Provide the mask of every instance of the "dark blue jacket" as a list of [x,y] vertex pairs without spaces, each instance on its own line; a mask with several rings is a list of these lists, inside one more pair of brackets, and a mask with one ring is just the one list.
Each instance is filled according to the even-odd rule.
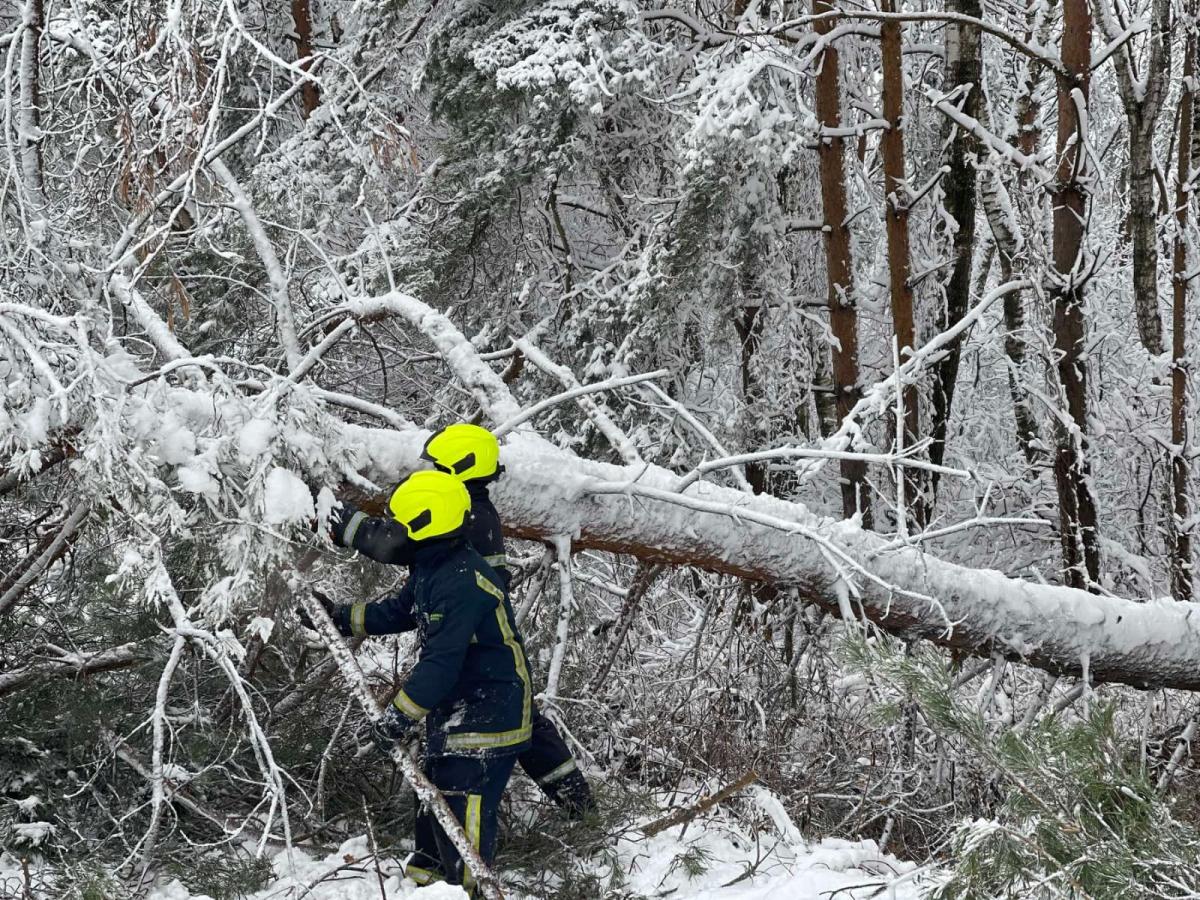
[[342,630],[357,634],[385,634],[418,630],[420,649],[418,660],[393,704],[411,718],[427,722],[427,752],[433,756],[520,753],[529,747],[532,715],[532,690],[526,657],[503,580],[462,537],[413,543],[410,578],[399,592],[376,603],[360,603],[338,611]]
[[503,530],[499,514],[490,498],[486,482],[470,481],[465,484],[471,499],[471,510],[465,533],[471,544],[497,572],[503,578],[507,589],[510,579]]
[[[410,565],[414,545],[408,539],[404,526],[390,518],[368,516],[351,503],[343,501],[340,509],[334,511],[330,524],[331,537],[335,543],[352,549],[377,562],[393,565]],[[465,482],[471,501],[471,508],[464,532],[464,536],[501,578],[507,588],[511,576],[508,570],[503,531],[499,515],[489,496],[487,483]]]

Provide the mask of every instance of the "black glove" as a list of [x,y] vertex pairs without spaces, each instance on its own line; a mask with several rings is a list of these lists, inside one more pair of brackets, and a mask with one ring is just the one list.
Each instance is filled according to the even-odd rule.
[[416,728],[417,722],[402,712],[390,703],[380,718],[371,724],[371,736],[378,748],[385,754],[390,755],[395,746],[411,744],[417,737]]
[[[302,605],[297,612],[299,622],[303,628],[320,632],[305,608]],[[313,596],[320,604],[326,613],[331,617],[334,615],[335,606],[329,598],[320,592],[313,591]]]
[[348,527],[358,510],[354,505],[346,501],[341,501],[340,505],[333,508],[330,512],[327,535],[333,544],[344,547],[349,545],[345,540],[345,534]]

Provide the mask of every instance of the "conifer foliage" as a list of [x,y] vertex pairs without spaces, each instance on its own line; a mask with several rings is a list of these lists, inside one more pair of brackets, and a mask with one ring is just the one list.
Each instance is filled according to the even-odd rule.
[[[144,896],[174,879],[212,897],[249,895],[280,878],[279,851],[343,846],[384,885],[410,840],[411,793],[365,742],[363,717],[324,642],[301,628],[295,611],[318,591],[343,603],[380,597],[405,576],[331,546],[323,527],[340,497],[373,509],[416,466],[428,431],[454,421],[479,421],[500,437],[506,473],[493,490],[510,535],[514,602],[547,714],[559,722],[603,798],[600,819],[566,837],[528,783],[516,782],[498,871],[508,887],[564,897],[633,894],[629,869],[652,842],[637,827],[747,778],[719,813],[736,833],[779,838],[739,881],[797,861],[804,839],[865,840],[909,888],[944,897],[1187,897],[1200,890],[1193,742],[1200,667],[1200,611],[1194,606],[1192,393],[1200,121],[1196,92],[1197,5],[1189,0],[1066,0],[1056,3],[739,0],[306,0],[256,5],[234,0],[18,0],[0,13],[6,171],[0,213],[0,895]],[[414,658],[411,636],[355,644],[353,657],[379,698],[390,696]],[[718,813],[673,831],[680,891],[704,869]]]

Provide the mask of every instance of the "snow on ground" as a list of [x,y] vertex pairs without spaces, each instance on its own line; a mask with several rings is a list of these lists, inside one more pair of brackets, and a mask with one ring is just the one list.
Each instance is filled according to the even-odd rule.
[[[835,892],[839,900],[864,900],[873,896],[889,900],[917,900],[916,867],[879,853],[875,843],[829,839],[796,849],[781,846],[774,834],[760,834],[757,848],[753,837],[716,828],[697,833],[694,828],[681,840],[678,827],[653,838],[622,839],[616,848],[620,883],[612,885],[617,896],[670,897],[674,900],[827,900]],[[273,859],[279,879],[247,900],[381,900],[380,875],[368,855],[366,838],[356,838],[323,859],[296,850],[291,860],[282,852]],[[420,888],[400,877],[398,860],[388,859],[381,864],[385,897],[419,900],[466,900],[461,889],[439,884]],[[177,880],[159,886],[146,900],[205,900],[188,892]],[[597,873],[612,873],[611,860],[595,862]],[[511,888],[505,894],[512,900],[536,900]],[[685,857],[704,870],[690,876]]]
[[[719,815],[646,838],[636,831],[618,839],[611,854],[581,863],[610,887],[612,895],[627,898],[669,898],[673,900],[864,900],[918,900],[927,870],[880,853],[874,842],[831,839],[796,845],[772,828],[753,833]],[[400,876],[401,859],[383,858],[377,871],[365,836],[349,840],[329,855],[319,856],[302,850],[278,851],[272,858],[277,879],[244,900],[381,900],[381,879],[384,900],[466,900],[461,889],[441,884],[420,888]],[[21,865],[15,856],[0,851],[0,896],[26,896]],[[177,879],[162,880],[145,900],[212,900],[202,894],[192,893]],[[545,900],[554,894],[526,894],[511,886],[506,889],[508,900]],[[36,889],[29,896],[36,900],[63,896],[61,889],[47,894]]]

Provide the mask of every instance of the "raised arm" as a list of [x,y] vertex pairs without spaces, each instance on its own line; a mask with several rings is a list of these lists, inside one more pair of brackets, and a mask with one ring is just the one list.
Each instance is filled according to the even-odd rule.
[[369,516],[350,503],[343,500],[340,508],[333,512],[330,523],[330,536],[334,543],[352,549],[377,562],[393,565],[407,565],[410,561],[412,546],[403,525],[389,518]]

